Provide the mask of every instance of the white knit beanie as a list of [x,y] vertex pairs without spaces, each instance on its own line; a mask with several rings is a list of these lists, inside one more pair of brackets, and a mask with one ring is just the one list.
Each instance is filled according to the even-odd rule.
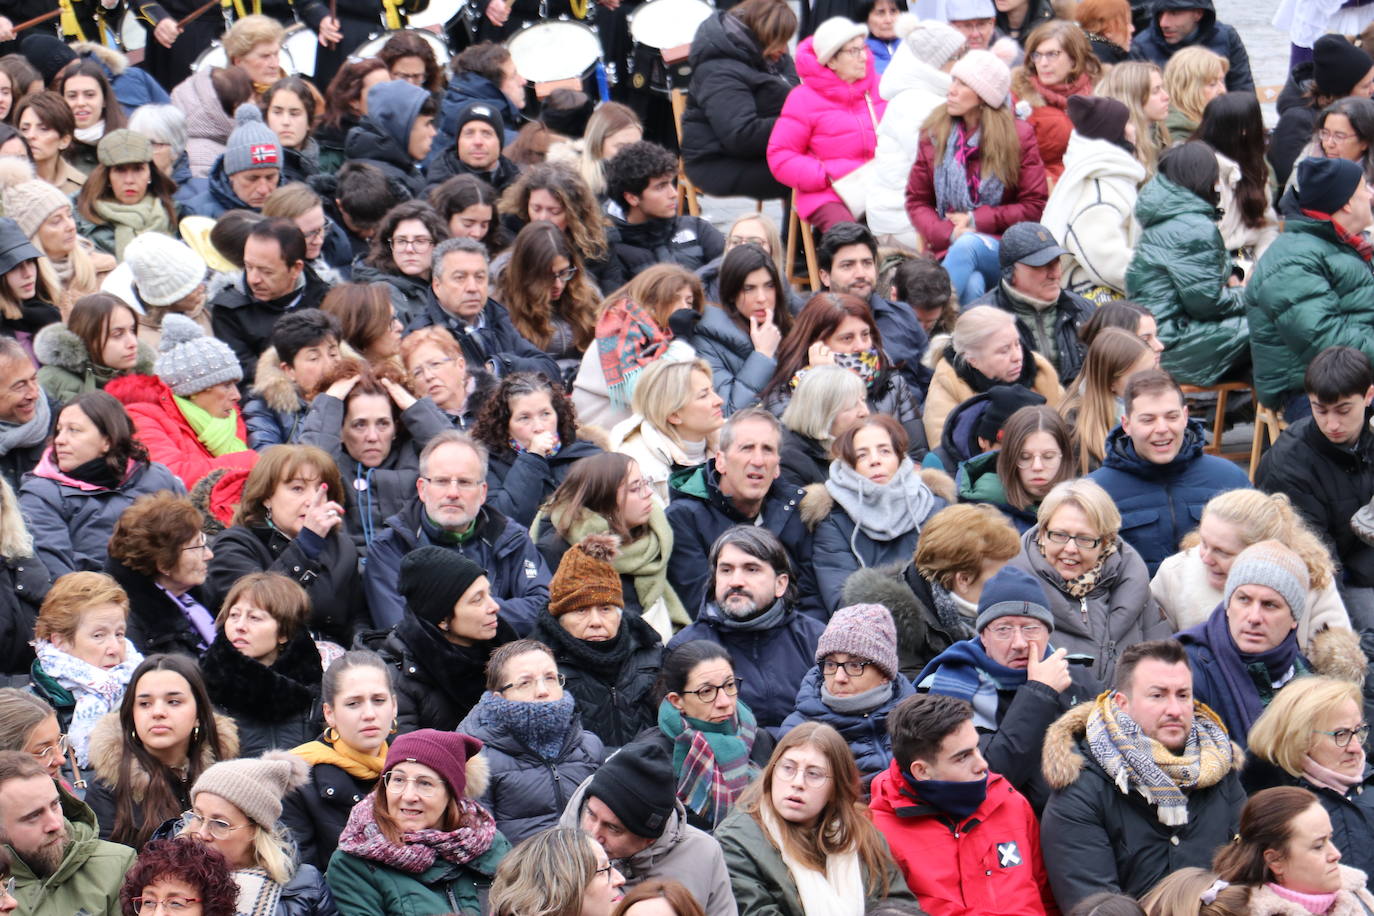
[[947,21],[963,21],[995,18],[996,10],[993,0],[947,0],[945,7],[945,17]]
[[229,345],[216,338],[206,337],[197,323],[186,316],[174,313],[164,316],[158,357],[154,365],[154,373],[177,395],[187,397],[224,382],[242,380],[243,374],[239,363]]
[[132,239],[125,248],[124,259],[133,274],[134,285],[140,298],[149,306],[166,306],[175,303],[189,295],[206,280],[207,266],[202,257],[182,242],[157,232],[146,232]]
[[967,52],[951,69],[951,77],[958,79],[974,91],[985,104],[992,108],[1002,107],[1007,104],[1011,80],[1010,72],[1006,64],[990,51],[978,49]]
[[814,51],[819,62],[823,65],[827,64],[841,48],[855,38],[868,36],[867,27],[843,17],[832,17],[821,24],[814,33],[812,38]]
[[965,39],[962,33],[946,23],[938,21],[922,21],[915,24],[904,38],[906,45],[914,54],[918,60],[936,69],[942,68],[965,44]]

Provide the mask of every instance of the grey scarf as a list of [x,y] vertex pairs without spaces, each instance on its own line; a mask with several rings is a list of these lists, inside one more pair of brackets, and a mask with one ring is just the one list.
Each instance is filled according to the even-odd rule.
[[712,601],[711,606],[719,609],[721,624],[724,629],[740,632],[758,632],[772,629],[781,624],[787,612],[784,599],[776,599],[767,609],[751,618],[743,619],[734,618]]
[[0,455],[4,455],[16,449],[30,447],[42,443],[49,434],[52,419],[49,405],[46,395],[40,392],[36,402],[36,414],[29,422],[21,424],[0,423]]
[[991,174],[983,175],[972,175],[966,161],[980,145],[981,129],[977,130],[963,142],[963,126],[957,125],[950,132],[941,161],[935,166],[934,185],[938,215],[943,219],[950,213],[972,213],[977,206],[995,207],[1001,204],[1005,188],[1001,180]]
[[892,481],[882,485],[872,482],[840,460],[832,461],[826,486],[827,491],[855,523],[855,534],[861,531],[872,539],[886,542],[919,528],[933,510],[935,496],[921,479],[909,457],[904,457]]
[[821,690],[821,697],[824,704],[834,712],[843,715],[864,715],[879,708],[891,699],[894,689],[894,683],[889,680],[873,688],[855,695],[842,697],[834,695],[822,683]]
[[959,634],[959,638],[966,639],[976,635],[972,625],[973,619],[966,615],[952,594],[937,582],[931,581],[930,586],[936,615],[942,626],[952,634]]

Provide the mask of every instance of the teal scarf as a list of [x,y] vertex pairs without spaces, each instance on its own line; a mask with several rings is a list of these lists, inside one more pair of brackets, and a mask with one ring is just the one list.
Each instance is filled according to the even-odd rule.
[[757,767],[750,758],[757,729],[755,717],[742,701],[737,702],[735,718],[719,723],[710,723],[682,715],[666,698],[659,707],[658,725],[674,741],[674,770],[677,775],[677,795],[687,809],[714,827],[725,817],[739,795],[757,773]]

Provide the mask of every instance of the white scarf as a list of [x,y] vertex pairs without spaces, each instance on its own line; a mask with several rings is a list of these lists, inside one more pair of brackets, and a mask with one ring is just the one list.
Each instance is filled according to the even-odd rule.
[[85,128],[77,128],[74,132],[74,137],[79,141],[88,145],[97,145],[105,134],[105,121],[102,119],[92,126]]
[[828,855],[826,862],[826,872],[822,873],[798,861],[790,856],[783,841],[776,817],[765,803],[759,809],[764,828],[773,844],[777,847],[795,885],[806,916],[863,916],[866,905],[862,873],[856,849],[852,848],[845,852]]
[[118,709],[133,672],[144,658],[126,638],[124,662],[111,669],[99,668],[58,649],[46,640],[37,640],[34,644],[36,657],[44,672],[74,696],[75,706],[69,730],[69,737],[81,767],[89,767],[88,743],[92,729],[105,714]]

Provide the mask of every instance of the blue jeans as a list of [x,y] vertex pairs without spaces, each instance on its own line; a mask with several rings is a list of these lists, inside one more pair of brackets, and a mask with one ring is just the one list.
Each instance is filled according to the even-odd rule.
[[993,236],[972,232],[968,232],[958,238],[947,251],[943,265],[949,276],[952,287],[958,297],[961,306],[973,301],[1000,282],[999,240]]
[[1310,402],[1307,394],[1303,392],[1293,397],[1285,406],[1283,416],[1285,423],[1292,424],[1299,420],[1312,415]]

